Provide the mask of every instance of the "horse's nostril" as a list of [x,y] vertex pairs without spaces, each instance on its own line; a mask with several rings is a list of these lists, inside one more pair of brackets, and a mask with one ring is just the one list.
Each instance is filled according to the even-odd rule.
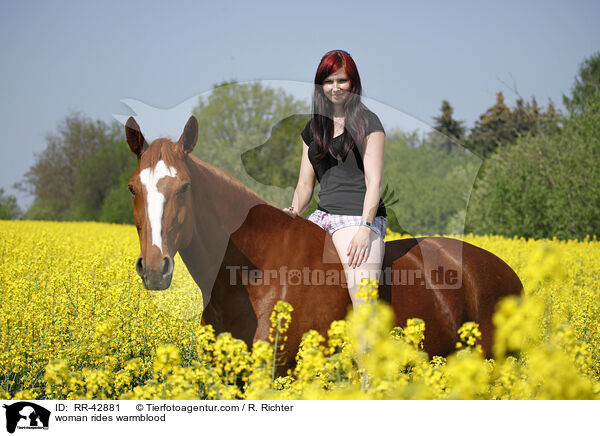
[[136,272],[141,276],[143,276],[144,270],[143,261],[143,257],[140,255],[137,260],[135,266]]
[[163,260],[163,264],[162,275],[164,276],[169,274],[172,273],[173,267],[173,262],[170,257],[166,256],[165,256]]

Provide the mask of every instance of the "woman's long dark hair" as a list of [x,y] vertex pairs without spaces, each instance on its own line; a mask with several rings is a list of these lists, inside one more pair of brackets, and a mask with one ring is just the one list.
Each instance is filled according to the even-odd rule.
[[325,54],[321,60],[317,69],[314,82],[315,86],[313,97],[312,116],[312,131],[317,150],[315,156],[319,162],[329,154],[336,158],[331,149],[334,130],[333,117],[334,104],[324,95],[323,84],[326,78],[341,68],[346,72],[351,84],[351,88],[344,104],[345,120],[344,132],[347,133],[344,138],[343,148],[340,157],[345,160],[348,153],[356,144],[362,144],[365,137],[367,118],[366,108],[361,101],[362,86],[356,65],[352,58],[347,52],[340,50],[335,50]]

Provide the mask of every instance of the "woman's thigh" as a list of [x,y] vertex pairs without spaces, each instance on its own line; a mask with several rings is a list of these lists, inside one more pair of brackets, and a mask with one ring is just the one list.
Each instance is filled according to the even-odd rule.
[[370,247],[368,256],[365,262],[355,268],[348,267],[348,260],[347,249],[352,239],[356,234],[360,226],[348,226],[337,230],[332,234],[332,239],[345,270],[348,282],[348,287],[357,289],[361,278],[374,278],[379,280],[385,247],[385,241],[375,232],[370,230]]

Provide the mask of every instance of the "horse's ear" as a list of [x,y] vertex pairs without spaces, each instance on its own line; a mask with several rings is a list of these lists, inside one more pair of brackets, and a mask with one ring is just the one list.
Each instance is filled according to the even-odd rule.
[[184,130],[178,142],[181,144],[185,153],[190,153],[194,148],[198,140],[198,123],[196,118],[192,115],[187,122],[184,128]]
[[139,126],[133,117],[129,117],[126,123],[126,136],[127,142],[132,152],[139,158],[148,145],[143,135]]

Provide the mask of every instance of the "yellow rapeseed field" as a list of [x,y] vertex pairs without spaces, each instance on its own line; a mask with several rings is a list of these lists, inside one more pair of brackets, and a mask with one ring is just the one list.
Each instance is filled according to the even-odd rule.
[[[446,358],[425,355],[420,346],[428,328],[420,319],[412,319],[402,328],[393,328],[393,315],[390,308],[376,300],[377,289],[374,283],[363,283],[362,297],[370,301],[355,314],[332,324],[327,341],[315,331],[305,333],[294,372],[285,377],[274,378],[274,355],[285,346],[287,328],[294,313],[290,304],[279,302],[274,309],[270,342],[257,342],[249,351],[244,343],[228,334],[215,335],[211,327],[200,325],[202,296],[177,255],[172,288],[165,292],[146,292],[133,268],[139,249],[137,234],[133,226],[87,223],[0,221],[0,399],[337,399],[600,399],[600,242],[594,238],[583,241],[532,240],[466,235],[462,239],[495,253],[515,269],[525,285],[524,296],[503,299],[493,319],[497,329],[495,359],[483,359],[476,341],[480,336],[477,324],[467,323],[461,327],[456,352]],[[388,232],[388,240],[400,237]]]

